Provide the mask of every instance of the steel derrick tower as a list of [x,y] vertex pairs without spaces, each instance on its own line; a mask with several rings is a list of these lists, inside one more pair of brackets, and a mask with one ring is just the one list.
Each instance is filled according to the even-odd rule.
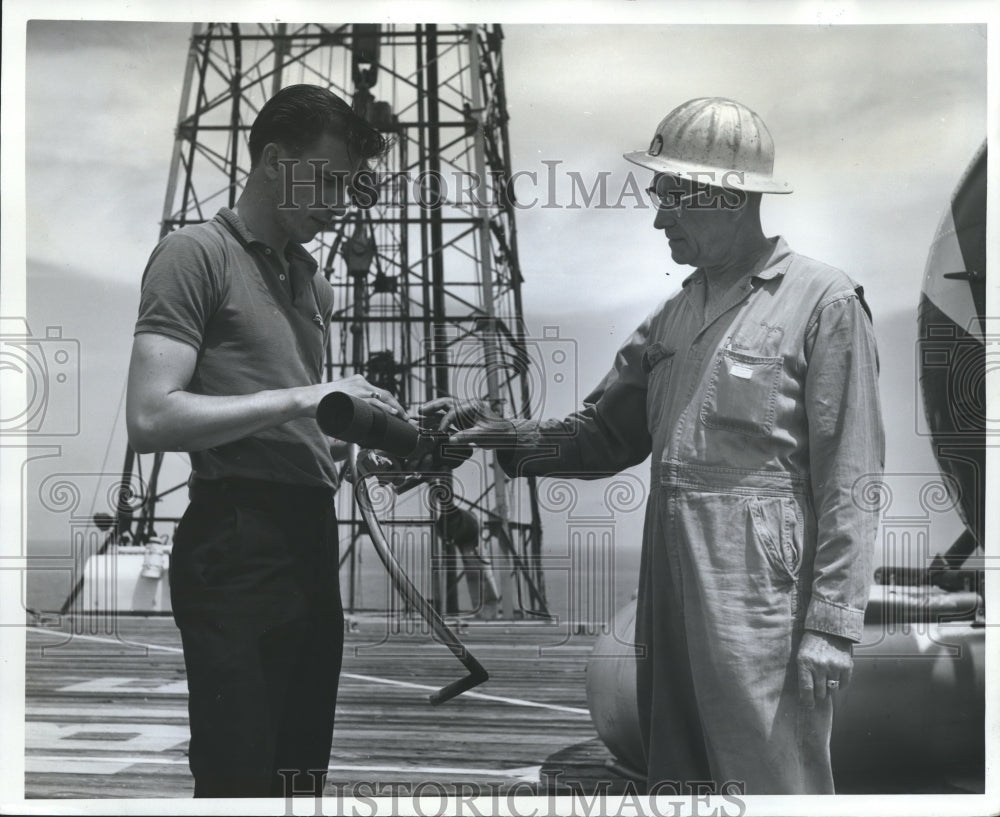
[[[502,54],[503,35],[499,26],[420,25],[195,24],[186,69],[160,233],[212,218],[220,207],[233,207],[249,169],[248,130],[264,102],[280,88],[297,83],[321,84],[341,96],[391,141],[389,153],[358,190],[378,190],[377,204],[358,208],[308,246],[337,298],[326,364],[327,379],[358,372],[412,406],[442,395],[485,398],[504,407],[507,416],[529,416],[532,397],[522,311],[513,200],[509,197],[510,162]],[[456,612],[457,562],[445,555],[433,529],[437,492],[451,493],[458,505],[475,512],[502,584],[504,616],[547,613],[540,554],[541,532],[534,481],[512,509],[507,480],[491,454],[479,453],[456,471],[400,497],[388,497],[381,513],[387,530],[424,591],[442,612]],[[122,503],[115,531],[140,545],[167,521],[159,501],[183,485],[167,485],[162,456],[141,457],[127,450],[123,485],[139,484],[141,496]],[[338,493],[346,609],[371,605],[362,590],[364,527],[346,484]]]

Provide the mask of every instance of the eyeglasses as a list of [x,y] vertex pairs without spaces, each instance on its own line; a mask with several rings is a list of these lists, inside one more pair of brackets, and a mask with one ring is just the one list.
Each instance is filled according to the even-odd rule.
[[700,191],[685,193],[675,189],[661,195],[653,185],[645,190],[654,207],[674,212],[676,218],[680,218],[693,201],[700,195]]
[[678,189],[670,190],[663,194],[659,193],[655,185],[645,189],[654,207],[672,212],[675,218],[680,219],[689,210],[721,209],[732,210],[741,208],[746,200],[746,194],[741,191],[729,189],[721,190],[709,187],[685,193]]

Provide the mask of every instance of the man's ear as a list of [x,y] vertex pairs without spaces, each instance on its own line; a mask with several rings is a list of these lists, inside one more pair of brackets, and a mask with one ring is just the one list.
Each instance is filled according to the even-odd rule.
[[263,147],[261,155],[260,165],[266,176],[272,179],[276,179],[281,177],[282,169],[279,159],[286,158],[282,149],[277,143],[269,142]]

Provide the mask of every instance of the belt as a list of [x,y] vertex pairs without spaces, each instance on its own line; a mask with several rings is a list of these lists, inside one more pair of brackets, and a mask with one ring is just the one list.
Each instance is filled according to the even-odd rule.
[[255,502],[276,503],[286,506],[311,506],[316,507],[330,505],[334,496],[334,489],[330,486],[297,484],[243,477],[228,477],[211,479],[194,476],[189,480],[189,499],[194,500],[208,500],[225,497]]
[[652,483],[665,487],[675,487],[706,491],[714,491],[754,495],[760,493],[779,493],[787,495],[803,495],[809,492],[809,480],[791,472],[733,468],[719,465],[704,465],[699,463],[674,460],[666,460],[652,464]]

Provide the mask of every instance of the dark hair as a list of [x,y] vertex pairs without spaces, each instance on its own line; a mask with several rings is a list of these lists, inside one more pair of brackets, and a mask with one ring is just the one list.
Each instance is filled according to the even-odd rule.
[[370,160],[383,156],[388,147],[387,140],[365,120],[356,114],[347,102],[326,88],[308,84],[298,84],[283,88],[267,101],[258,114],[251,128],[249,139],[251,167],[255,167],[260,160],[265,145],[272,142],[281,144],[294,153],[299,153],[326,133],[344,135],[352,157],[361,159],[365,166]]

